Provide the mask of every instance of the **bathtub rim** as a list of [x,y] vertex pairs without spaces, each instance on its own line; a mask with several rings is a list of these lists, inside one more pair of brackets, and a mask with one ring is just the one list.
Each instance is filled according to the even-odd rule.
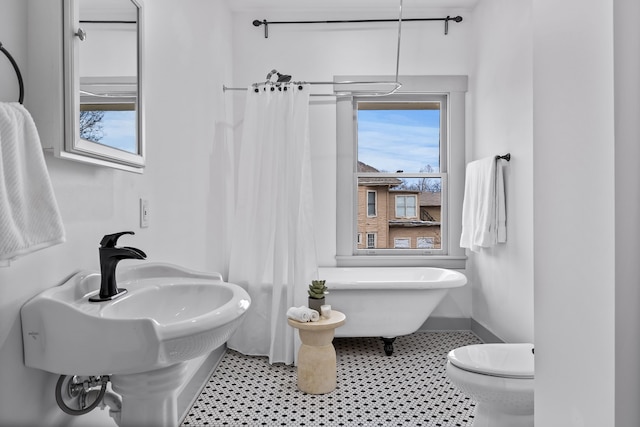
[[[467,284],[468,280],[464,273],[450,269],[438,267],[318,267],[318,277],[322,280],[326,280],[326,284],[329,289],[346,290],[355,290],[370,289],[374,290],[431,289],[447,289],[461,287]],[[417,280],[414,278],[404,280],[370,279],[361,280],[345,279],[338,279],[333,277],[329,274],[323,275],[323,270],[339,270],[351,273],[358,270],[369,270],[369,273],[376,270],[432,270],[440,272],[440,276],[423,280]]]

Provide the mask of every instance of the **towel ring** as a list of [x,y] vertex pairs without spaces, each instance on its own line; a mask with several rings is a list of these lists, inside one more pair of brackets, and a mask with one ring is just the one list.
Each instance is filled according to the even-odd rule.
[[11,63],[16,73],[18,79],[19,87],[19,103],[23,105],[24,95],[24,85],[22,75],[18,66],[16,62],[10,53],[3,47],[0,41],[0,49],[7,57]]

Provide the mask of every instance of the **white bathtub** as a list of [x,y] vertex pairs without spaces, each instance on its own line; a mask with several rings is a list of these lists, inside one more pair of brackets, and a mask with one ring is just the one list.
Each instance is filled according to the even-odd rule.
[[393,337],[410,334],[418,330],[445,296],[449,289],[465,285],[467,281],[466,276],[460,272],[440,268],[418,267],[319,267],[318,278],[326,281],[329,293],[326,297],[326,303],[347,316],[346,323],[335,331],[336,337],[381,337],[385,339],[387,354],[391,354]]

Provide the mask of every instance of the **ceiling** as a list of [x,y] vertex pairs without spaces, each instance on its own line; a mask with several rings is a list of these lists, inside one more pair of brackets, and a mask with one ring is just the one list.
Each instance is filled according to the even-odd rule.
[[459,8],[470,9],[474,7],[479,0],[227,0],[227,2],[232,11],[273,10],[306,11],[339,11],[343,10],[348,11],[358,10],[383,11],[390,11],[397,12],[401,1],[403,2],[403,11],[408,10],[446,9]]

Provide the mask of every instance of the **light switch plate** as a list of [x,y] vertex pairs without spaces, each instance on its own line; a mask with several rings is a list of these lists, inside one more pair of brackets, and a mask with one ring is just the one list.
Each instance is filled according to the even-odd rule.
[[149,203],[148,199],[146,199],[140,198],[140,228],[147,228],[149,225]]

